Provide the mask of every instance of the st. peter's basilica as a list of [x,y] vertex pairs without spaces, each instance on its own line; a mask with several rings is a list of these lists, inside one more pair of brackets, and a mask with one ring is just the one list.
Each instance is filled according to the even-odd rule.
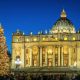
[[47,72],[51,71],[49,72],[64,71],[70,71],[75,70],[75,71],[80,69],[80,33],[75,30],[75,26],[73,24],[67,17],[67,15],[65,11],[63,10],[61,13],[60,18],[56,21],[52,27],[52,28],[49,32],[45,31],[45,35],[42,31],[38,32],[38,34],[34,35],[31,31],[30,35],[26,35],[22,32],[18,30],[16,31],[18,32],[13,33],[12,38],[12,56],[11,69],[14,70],[18,70],[28,72]]

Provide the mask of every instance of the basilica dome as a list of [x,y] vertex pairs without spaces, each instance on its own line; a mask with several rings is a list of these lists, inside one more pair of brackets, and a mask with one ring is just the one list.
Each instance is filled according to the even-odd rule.
[[75,33],[75,28],[72,22],[68,19],[65,11],[64,10],[61,12],[61,16],[60,17],[53,26],[51,32],[52,33]]

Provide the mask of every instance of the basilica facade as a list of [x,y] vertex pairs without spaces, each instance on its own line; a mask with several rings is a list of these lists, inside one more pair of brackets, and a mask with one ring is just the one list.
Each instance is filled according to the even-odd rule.
[[15,70],[19,69],[18,70],[30,71],[34,71],[34,72],[38,70],[38,72],[41,71],[50,71],[54,72],[54,70],[58,71],[62,69],[63,71],[63,67],[66,71],[66,69],[70,69],[68,70],[75,68],[76,70],[80,68],[80,33],[78,32],[76,32],[75,28],[72,22],[68,19],[65,11],[63,10],[61,13],[60,18],[56,21],[52,27],[52,28],[48,33],[46,30],[44,35],[42,32],[38,32],[38,34],[37,35],[33,35],[31,31],[30,35],[26,35],[22,32],[18,30],[16,31],[18,32],[13,33],[12,38],[12,56],[11,69]]

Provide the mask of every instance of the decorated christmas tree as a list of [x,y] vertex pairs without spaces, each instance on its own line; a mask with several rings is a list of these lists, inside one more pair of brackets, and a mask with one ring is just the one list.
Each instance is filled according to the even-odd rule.
[[9,63],[10,65],[9,59],[10,61],[8,54],[7,55],[8,51],[6,43],[6,40],[4,35],[4,31],[0,23],[0,75],[8,75],[9,73],[10,67]]

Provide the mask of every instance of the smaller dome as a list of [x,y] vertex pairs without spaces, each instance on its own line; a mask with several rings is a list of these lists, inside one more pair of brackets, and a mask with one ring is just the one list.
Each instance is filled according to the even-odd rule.
[[59,18],[53,26],[51,32],[52,33],[75,33],[75,29],[73,23],[68,19],[67,18],[66,12],[63,10],[61,13],[61,17]]
[[20,35],[24,35],[23,31],[22,33],[18,28],[15,34],[14,32],[13,35],[17,35],[15,36]]

